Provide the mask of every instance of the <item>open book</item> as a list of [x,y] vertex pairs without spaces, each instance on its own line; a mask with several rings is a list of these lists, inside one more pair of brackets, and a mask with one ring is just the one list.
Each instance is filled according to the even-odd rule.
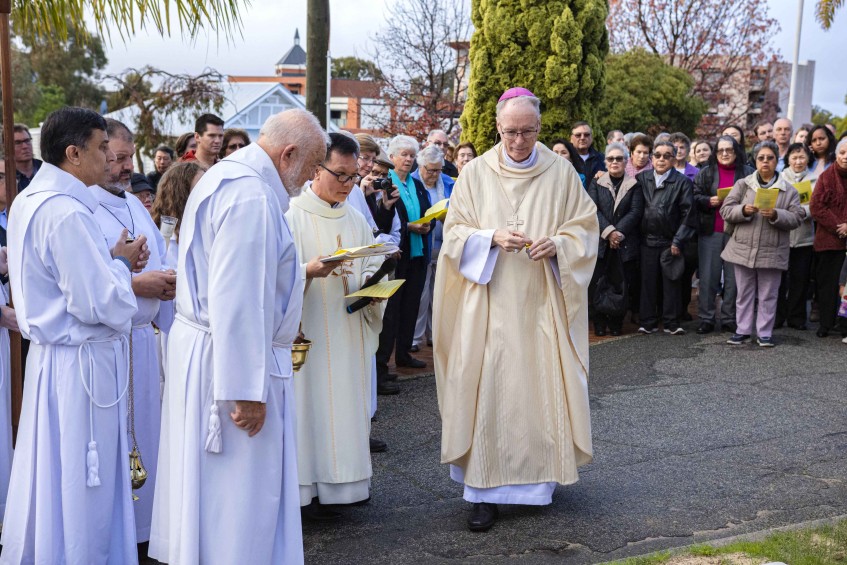
[[399,251],[399,247],[392,245],[387,245],[380,243],[367,246],[344,249],[340,249],[330,256],[320,259],[324,263],[374,256],[390,255]]
[[446,217],[449,199],[443,199],[428,209],[425,213],[423,217],[417,220],[410,222],[412,224],[426,224],[434,220],[443,221]]

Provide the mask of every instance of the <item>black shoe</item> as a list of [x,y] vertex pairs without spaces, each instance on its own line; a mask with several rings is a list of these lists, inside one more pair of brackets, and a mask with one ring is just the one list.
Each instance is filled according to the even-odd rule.
[[805,331],[808,329],[805,323],[795,324],[789,323],[788,326],[790,328],[801,331]]
[[414,358],[410,356],[404,359],[396,359],[394,364],[398,367],[404,367],[420,369],[427,366],[425,362]]
[[596,337],[602,337],[607,335],[607,333],[605,329],[597,327],[595,327],[594,333]]
[[370,453],[379,453],[387,451],[387,446],[386,442],[376,439],[370,438],[369,443],[370,441]]
[[696,333],[702,335],[712,333],[714,330],[714,325],[710,323],[706,322],[702,322],[696,331]]
[[420,347],[417,345],[412,345],[412,346],[409,350],[410,352],[415,353],[419,352],[420,351]]
[[610,332],[609,332],[611,336],[621,336],[622,332],[622,330],[617,328],[613,328],[615,329],[611,329]]
[[816,333],[817,337],[821,338],[825,338],[829,336],[829,331],[825,329],[818,329]]
[[731,323],[726,323],[722,325],[722,331],[725,332],[731,333],[735,333],[737,329],[737,324],[733,323],[729,322]]
[[319,503],[317,498],[314,498],[309,505],[301,507],[301,517],[308,520],[322,522],[338,521],[342,516],[342,514],[336,511],[330,509]]
[[471,513],[468,519],[468,527],[470,531],[477,532],[484,532],[490,529],[497,520],[499,513],[497,505],[492,503],[474,503]]
[[398,383],[385,380],[380,381],[378,378],[377,387],[377,395],[395,395],[400,393],[400,387]]

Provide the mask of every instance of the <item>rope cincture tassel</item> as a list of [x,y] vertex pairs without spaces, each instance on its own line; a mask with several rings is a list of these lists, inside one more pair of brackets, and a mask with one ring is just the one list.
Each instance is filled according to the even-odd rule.
[[217,403],[212,403],[210,411],[210,415],[208,429],[208,433],[205,446],[205,451],[212,453],[221,453],[222,448],[221,425]]
[[87,466],[87,479],[86,483],[88,487],[93,487],[100,486],[99,469],[99,455],[97,449],[97,442],[92,440],[88,444],[88,450],[86,458]]

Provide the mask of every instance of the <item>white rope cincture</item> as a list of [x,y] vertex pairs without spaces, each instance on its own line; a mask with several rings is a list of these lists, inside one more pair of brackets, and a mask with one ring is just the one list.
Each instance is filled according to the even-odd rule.
[[[128,348],[128,337],[122,334],[119,338],[85,341],[78,347],[78,361],[80,368],[80,378],[84,389],[89,398],[89,430],[90,434],[86,459],[87,472],[86,485],[90,487],[100,486],[101,482],[99,476],[99,454],[97,450],[97,445],[94,435],[94,408],[106,409],[113,407],[119,403],[127,392],[129,384],[128,377],[124,389],[112,403],[100,404],[95,400],[94,361],[90,349],[90,343],[105,343],[120,340],[122,347]],[[86,365],[83,361],[83,350],[88,356],[88,381],[86,384],[85,371]],[[128,355],[124,355],[127,362],[127,376],[129,369]]]

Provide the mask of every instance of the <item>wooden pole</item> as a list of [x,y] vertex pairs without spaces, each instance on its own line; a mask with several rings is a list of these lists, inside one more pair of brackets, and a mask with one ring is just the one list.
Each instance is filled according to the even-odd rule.
[[328,66],[328,58],[330,34],[330,9],[329,0],[307,0],[307,30],[306,103],[306,108],[318,118],[324,128],[328,128],[328,110],[329,102],[328,95],[329,83],[327,79],[329,71]]
[[[11,52],[10,19],[12,4],[11,0],[0,0],[0,91],[2,98],[3,141],[5,156],[7,217],[13,201],[17,194],[16,169],[14,157],[14,132],[13,97],[11,71]],[[17,332],[10,332],[12,416],[13,438],[15,438],[20,417],[22,398],[22,362],[21,335]]]

